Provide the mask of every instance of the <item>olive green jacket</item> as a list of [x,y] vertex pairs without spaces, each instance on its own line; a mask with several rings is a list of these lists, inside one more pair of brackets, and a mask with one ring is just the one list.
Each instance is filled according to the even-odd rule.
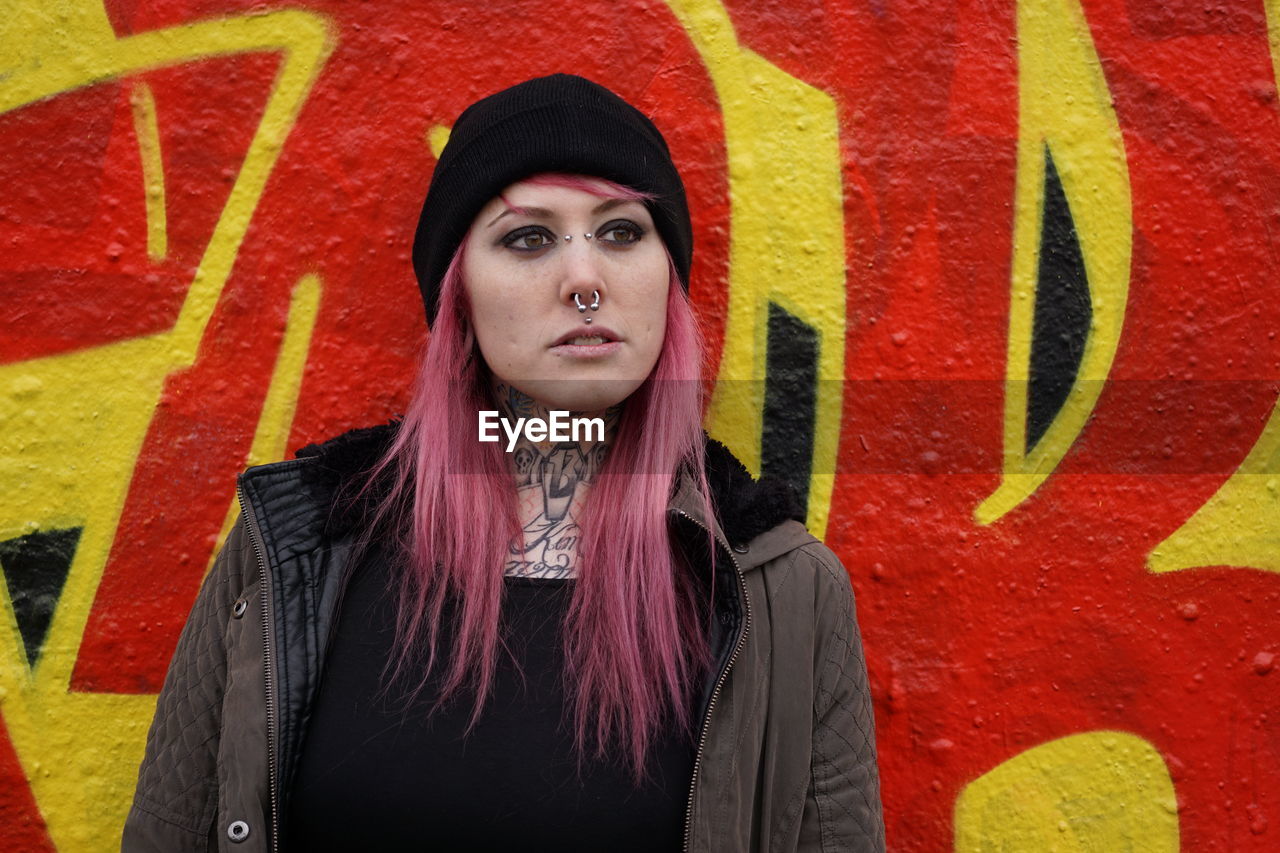
[[[669,507],[670,530],[697,566],[706,566],[708,530],[716,541],[715,608],[710,639],[714,662],[702,692],[700,737],[686,813],[686,851],[883,851],[884,845],[872,708],[849,576],[833,553],[804,529],[777,487],[754,481],[721,444],[708,442],[708,474],[718,518],[705,519],[690,475],[681,476]],[[261,852],[288,849],[281,816],[323,664],[352,533],[334,525],[332,507],[341,479],[385,445],[386,436],[372,429],[356,434],[357,451],[325,445],[298,459],[251,469],[240,477],[241,516],[203,585],[177,647],[158,702],[123,839],[124,853]]]

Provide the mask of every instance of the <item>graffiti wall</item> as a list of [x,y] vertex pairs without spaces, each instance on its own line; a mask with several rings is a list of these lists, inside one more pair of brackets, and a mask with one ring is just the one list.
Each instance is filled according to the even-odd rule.
[[707,425],[755,471],[790,477],[806,497],[810,526],[841,555],[853,576],[875,701],[888,839],[892,851],[1275,851],[1280,839],[1280,201],[1280,1],[1043,0],[906,2],[668,0],[349,3],[336,0],[16,0],[0,25],[0,720],[0,849],[98,852],[118,839],[164,668],[215,548],[235,518],[235,472],[399,411],[426,331],[408,256],[417,212],[450,124],[471,100],[530,76],[572,70],[606,84],[655,117],[687,182],[697,237],[691,292],[708,331],[716,385]]

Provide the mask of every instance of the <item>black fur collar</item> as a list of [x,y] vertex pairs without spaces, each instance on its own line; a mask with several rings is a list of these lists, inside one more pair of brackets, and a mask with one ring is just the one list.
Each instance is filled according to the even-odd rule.
[[[804,514],[791,484],[774,478],[754,479],[743,465],[723,444],[708,437],[706,441],[706,473],[713,503],[723,532],[731,545],[743,544],[789,518],[804,522]],[[333,505],[336,511],[331,514],[328,530],[332,534],[348,531],[367,517],[370,499],[352,500],[365,475],[388,449],[400,424],[397,420],[381,426],[352,430],[323,443],[307,445],[297,453],[298,458],[315,457],[315,464],[304,467],[303,480],[319,501]],[[370,496],[375,499],[379,492],[375,487]]]

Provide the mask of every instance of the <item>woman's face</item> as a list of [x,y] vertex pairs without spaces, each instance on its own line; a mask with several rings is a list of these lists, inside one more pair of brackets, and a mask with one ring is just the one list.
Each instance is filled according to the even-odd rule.
[[[603,198],[577,189],[520,182],[508,187],[502,195],[487,204],[473,222],[462,258],[462,274],[471,307],[471,320],[480,350],[495,379],[510,384],[550,409],[593,413],[622,402],[649,376],[663,344],[669,281],[668,257],[644,202]],[[575,295],[587,311],[578,311]],[[591,307],[598,292],[598,310]]]

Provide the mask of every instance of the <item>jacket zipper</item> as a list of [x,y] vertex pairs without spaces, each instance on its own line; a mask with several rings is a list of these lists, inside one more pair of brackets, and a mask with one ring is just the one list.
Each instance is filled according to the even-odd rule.
[[268,761],[268,782],[271,814],[270,819],[270,849],[275,853],[278,849],[278,805],[274,732],[274,684],[268,620],[271,605],[270,592],[271,579],[268,575],[260,534],[255,516],[245,498],[242,486],[237,482],[237,493],[245,515],[251,542],[258,562],[263,603],[262,626],[264,665],[264,680],[266,699],[266,726]]
[[751,625],[751,614],[749,597],[739,564],[729,549],[722,546],[708,527],[684,511],[676,509],[677,513],[708,533],[729,559],[734,569],[734,574],[737,579],[744,608],[744,617],[743,624],[728,661],[718,675],[709,701],[700,723],[698,747],[695,756],[686,808],[684,840],[682,849],[685,853],[689,852],[692,827],[692,811],[702,755],[707,737],[707,725],[725,680],[744,644]]

